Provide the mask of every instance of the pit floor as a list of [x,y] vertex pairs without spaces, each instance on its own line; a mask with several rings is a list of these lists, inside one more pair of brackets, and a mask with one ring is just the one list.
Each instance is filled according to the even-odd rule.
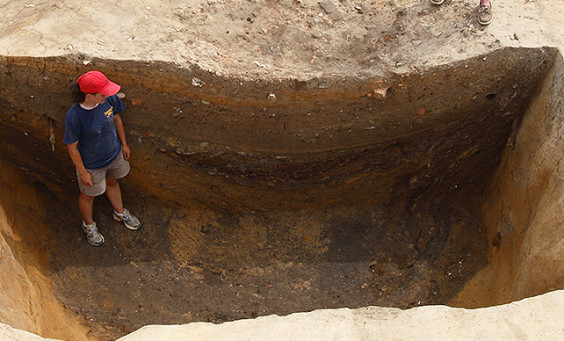
[[[106,239],[105,245],[97,248],[90,246],[80,228],[80,220],[74,197],[67,193],[54,200],[45,200],[46,209],[51,215],[52,232],[50,263],[56,293],[62,304],[81,318],[90,331],[88,336],[103,340],[115,339],[148,324],[180,324],[199,321],[216,323],[273,314],[282,315],[325,308],[360,307],[373,305],[406,308],[420,305],[446,304],[472,275],[485,264],[485,239],[478,220],[463,205],[455,204],[459,198],[468,198],[469,194],[462,190],[450,198],[436,199],[424,208],[421,203],[397,203],[393,206],[375,205],[371,207],[295,212],[224,212],[186,207],[182,208],[163,208],[160,203],[150,198],[129,198],[127,182],[123,187],[126,206],[141,219],[144,225],[140,231],[130,231],[111,218],[111,206],[104,196],[95,200],[95,219]],[[52,193],[44,192],[45,198],[53,197]],[[36,183],[39,193],[46,190]]]

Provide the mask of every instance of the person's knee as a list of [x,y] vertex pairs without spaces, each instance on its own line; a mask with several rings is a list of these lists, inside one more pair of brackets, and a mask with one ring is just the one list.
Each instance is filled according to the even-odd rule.
[[82,192],[80,194],[80,199],[87,201],[93,201],[95,197],[94,196],[90,196]]
[[114,187],[118,185],[118,180],[113,178],[106,178],[106,186],[109,187]]

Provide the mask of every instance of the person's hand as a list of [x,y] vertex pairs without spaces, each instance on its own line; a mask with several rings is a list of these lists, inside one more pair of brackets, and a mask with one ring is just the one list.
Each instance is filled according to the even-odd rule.
[[122,147],[122,151],[124,159],[127,160],[129,159],[130,155],[131,152],[129,147],[127,145],[123,145]]
[[80,174],[80,179],[83,184],[87,186],[92,186],[93,184],[93,180],[92,175],[88,172],[84,173],[86,174]]

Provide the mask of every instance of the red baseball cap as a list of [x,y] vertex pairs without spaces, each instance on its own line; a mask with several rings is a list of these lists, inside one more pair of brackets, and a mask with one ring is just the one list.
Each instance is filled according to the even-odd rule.
[[110,81],[102,72],[98,71],[89,71],[78,78],[78,83],[80,88],[83,93],[88,94],[94,94],[99,93],[106,96],[112,96],[116,94],[120,89],[119,85]]

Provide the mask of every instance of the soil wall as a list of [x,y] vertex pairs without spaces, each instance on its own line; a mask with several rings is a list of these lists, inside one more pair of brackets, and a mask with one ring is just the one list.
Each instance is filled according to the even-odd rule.
[[45,202],[54,198],[44,196],[48,192],[36,189],[43,187],[34,179],[35,186],[29,184],[29,179],[24,179],[21,171],[0,159],[0,290],[0,320],[12,327],[32,332],[42,336],[68,340],[87,340],[87,330],[80,323],[78,317],[66,309],[58,300],[51,280],[52,272],[49,266],[50,245],[49,240],[54,237],[53,227],[50,225],[49,212],[46,208]]
[[489,265],[478,273],[452,303],[458,305],[469,307],[481,307],[496,304],[501,304],[555,290],[564,288],[564,187],[564,169],[562,165],[562,157],[564,153],[564,64],[560,53],[556,59],[554,65],[528,109],[514,143],[508,146],[504,151],[501,164],[492,177],[487,189],[487,198],[482,207],[484,222],[488,229],[489,253]]
[[43,58],[2,57],[0,67],[2,78],[0,98],[0,131],[3,140],[18,142],[5,144],[3,158],[30,171],[54,188],[71,185],[73,172],[62,140],[65,114],[69,107],[68,88],[76,76],[87,70],[100,69],[123,86],[129,110],[123,114],[129,141],[135,150],[135,161],[131,179],[142,191],[168,202],[197,202],[203,205],[227,209],[280,210],[309,206],[318,207],[355,206],[377,201],[391,201],[395,195],[417,197],[428,190],[443,193],[488,174],[495,165],[508,136],[519,122],[528,99],[552,63],[554,49],[506,49],[417,74],[398,75],[388,79],[327,79],[264,81],[241,81],[202,71],[195,67],[178,69],[174,64],[92,60],[82,56]]

